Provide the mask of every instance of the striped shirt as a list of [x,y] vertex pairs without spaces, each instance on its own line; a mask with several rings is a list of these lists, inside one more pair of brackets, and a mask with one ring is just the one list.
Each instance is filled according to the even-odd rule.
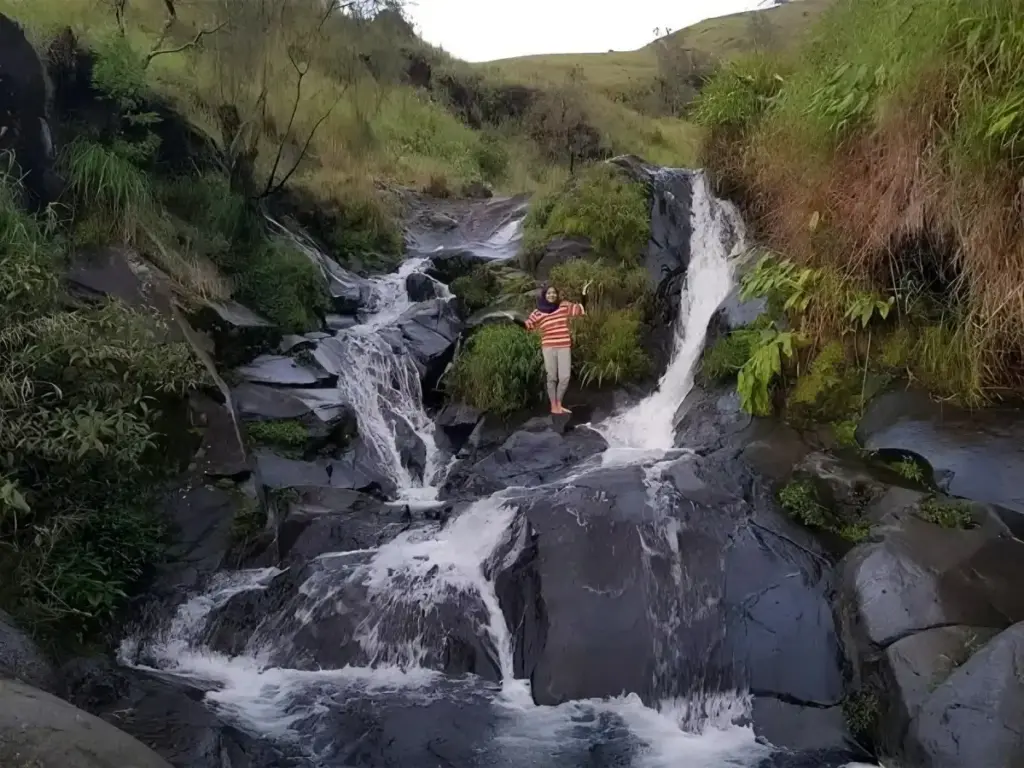
[[544,313],[538,310],[533,311],[527,319],[525,325],[528,331],[539,330],[542,348],[569,348],[572,344],[569,323],[569,319],[586,314],[582,304],[569,302],[562,302],[556,310],[550,313]]

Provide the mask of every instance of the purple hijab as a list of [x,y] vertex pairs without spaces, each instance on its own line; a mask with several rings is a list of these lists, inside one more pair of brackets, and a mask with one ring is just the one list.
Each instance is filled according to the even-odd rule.
[[549,314],[557,310],[561,304],[557,303],[551,303],[546,298],[546,294],[551,286],[548,283],[541,286],[538,296],[537,305],[537,310],[545,314]]

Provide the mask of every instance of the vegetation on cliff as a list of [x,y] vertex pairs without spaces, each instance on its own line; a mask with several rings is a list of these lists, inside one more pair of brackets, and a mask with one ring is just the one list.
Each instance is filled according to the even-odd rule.
[[8,179],[0,185],[0,355],[4,360],[0,386],[0,606],[50,638],[69,633],[81,640],[108,622],[142,572],[161,553],[163,532],[154,494],[163,472],[171,471],[160,422],[162,409],[202,382],[204,373],[185,343],[174,341],[166,324],[157,317],[115,301],[87,304],[67,301],[59,280],[67,255],[67,242],[54,220],[39,221],[18,209],[19,192]]
[[[806,405],[842,389],[844,405],[831,408],[836,419],[846,418],[880,376],[905,376],[939,394],[971,405],[1021,389],[1024,315],[1018,288],[1024,278],[1024,225],[1018,212],[1024,118],[1017,66],[1024,44],[1024,28],[1015,4],[1007,0],[943,0],[923,6],[906,0],[838,0],[823,16],[807,44],[795,54],[758,54],[738,59],[709,83],[694,112],[710,133],[704,156],[725,190],[740,196],[755,228],[773,253],[747,281],[747,295],[767,296],[777,323],[754,337],[747,360],[747,406],[764,411],[770,381],[815,377],[816,385],[790,387],[789,405]],[[742,346],[753,338],[743,330],[721,343]]]

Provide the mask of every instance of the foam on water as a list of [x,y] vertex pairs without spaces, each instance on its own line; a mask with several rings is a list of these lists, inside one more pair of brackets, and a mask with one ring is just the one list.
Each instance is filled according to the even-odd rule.
[[[502,768],[555,764],[554,758],[587,752],[589,730],[580,725],[608,718],[641,745],[629,768],[718,768],[755,765],[773,750],[756,740],[751,728],[736,724],[750,718],[751,697],[746,691],[697,691],[646,706],[637,695],[569,702],[556,707],[534,705],[528,680],[515,678],[513,640],[490,575],[515,562],[523,523],[512,500],[521,489],[510,489],[473,503],[449,521],[408,530],[377,548],[321,555],[320,561],[342,567],[314,569],[298,590],[305,602],[295,612],[299,624],[313,620],[313,607],[327,605],[345,585],[364,590],[369,609],[353,635],[368,660],[366,665],[336,670],[304,671],[273,666],[258,646],[235,658],[211,651],[201,642],[211,614],[241,592],[264,589],[283,572],[274,568],[219,574],[204,592],[181,604],[168,630],[157,638],[125,640],[120,652],[121,663],[193,681],[205,689],[207,703],[245,730],[284,741],[312,740],[296,728],[341,701],[392,696],[407,704],[428,704],[462,686],[487,699],[501,715],[482,764]],[[682,296],[673,356],[655,394],[597,427],[611,445],[601,459],[581,464],[569,478],[550,485],[568,484],[601,466],[642,466],[651,521],[637,526],[641,551],[638,572],[653,588],[650,624],[663,627],[654,639],[667,663],[654,676],[671,675],[672,641],[681,627],[715,609],[718,585],[694,584],[679,549],[678,522],[665,513],[671,496],[662,475],[663,464],[688,452],[674,449],[673,414],[693,385],[693,373],[712,316],[733,285],[732,258],[744,248],[743,224],[733,207],[712,197],[702,174],[693,174],[692,187],[690,261]],[[388,329],[410,308],[405,278],[426,268],[426,258],[409,259],[395,274],[369,280],[371,310],[358,325],[338,333],[315,353],[323,366],[338,375],[346,400],[355,406],[361,435],[391,474],[407,500],[432,499],[443,476],[415,365],[386,339]],[[500,691],[481,686],[471,677],[454,679],[423,667],[429,649],[423,639],[430,612],[443,604],[463,609],[492,648],[501,679]],[[399,444],[402,432],[414,432],[427,448],[427,468],[422,478],[413,477],[403,465]],[[519,218],[503,224],[490,239],[498,252],[520,237]],[[324,258],[307,239],[295,238],[314,260]],[[667,563],[668,579],[658,580]],[[583,752],[566,751],[573,744]]]
[[671,360],[654,393],[631,408],[596,427],[610,444],[610,459],[636,452],[646,456],[671,449],[675,442],[673,415],[693,386],[695,368],[703,348],[709,323],[717,309],[733,287],[734,258],[746,249],[744,225],[736,207],[712,196],[706,177],[698,172],[692,179],[690,259],[685,285],[680,298],[679,316]]

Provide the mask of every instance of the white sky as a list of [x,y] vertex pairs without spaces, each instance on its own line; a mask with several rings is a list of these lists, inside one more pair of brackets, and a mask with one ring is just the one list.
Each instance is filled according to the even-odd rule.
[[531,54],[623,51],[639,48],[652,41],[654,27],[680,29],[706,18],[744,11],[772,4],[763,0],[411,0],[408,12],[419,32],[425,40],[464,60],[476,62]]

